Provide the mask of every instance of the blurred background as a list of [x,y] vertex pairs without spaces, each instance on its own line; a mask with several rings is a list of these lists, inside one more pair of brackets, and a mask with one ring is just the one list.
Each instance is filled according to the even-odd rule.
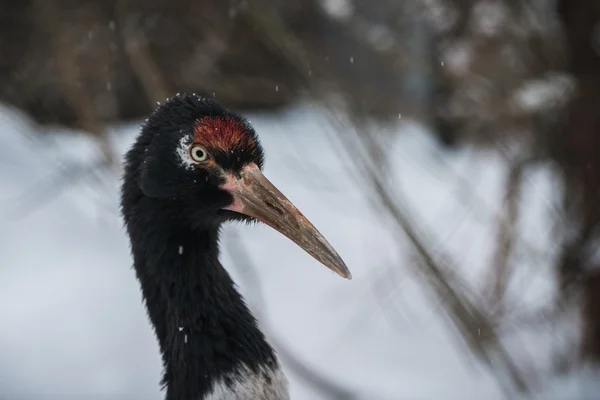
[[336,247],[355,276],[349,283],[329,273],[284,237],[264,226],[227,226],[223,240],[223,260],[282,358],[294,399],[475,399],[599,399],[598,366],[600,359],[600,0],[174,0],[167,2],[152,0],[0,0],[0,400],[160,399],[161,363],[157,343],[145,312],[118,209],[122,155],[132,143],[140,124],[158,103],[179,92],[197,92],[247,115],[263,141],[267,157],[266,173]]

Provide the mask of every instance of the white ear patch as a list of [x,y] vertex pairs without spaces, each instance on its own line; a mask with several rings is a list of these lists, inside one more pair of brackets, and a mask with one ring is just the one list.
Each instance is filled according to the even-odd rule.
[[288,400],[290,399],[287,379],[278,365],[276,368],[260,367],[258,373],[254,372],[245,365],[242,366],[227,376],[233,383],[227,386],[224,379],[217,381],[214,386],[212,391],[207,394],[202,400],[248,400],[252,399],[259,400]]
[[189,151],[191,142],[188,136],[184,136],[180,141],[176,151],[180,159],[181,164],[185,169],[193,170],[197,164],[192,158]]

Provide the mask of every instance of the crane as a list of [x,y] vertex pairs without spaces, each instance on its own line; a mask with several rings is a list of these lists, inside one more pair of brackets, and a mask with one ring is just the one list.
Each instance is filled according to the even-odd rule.
[[263,174],[264,153],[255,131],[246,119],[209,99],[193,94],[181,94],[170,98],[156,109],[143,125],[137,138],[125,157],[121,197],[121,211],[129,238],[134,267],[149,318],[158,340],[164,369],[162,383],[166,391],[166,400],[289,400],[288,383],[273,348],[269,344],[230,276],[219,261],[219,233],[221,225],[229,221],[261,221],[286,236],[324,265],[344,278],[352,279],[350,272],[337,252],[309,221]]

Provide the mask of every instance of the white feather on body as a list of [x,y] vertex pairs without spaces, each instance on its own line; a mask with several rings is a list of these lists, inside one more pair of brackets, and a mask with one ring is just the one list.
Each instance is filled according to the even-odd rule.
[[[242,367],[216,382],[211,392],[204,396],[203,400],[289,400],[289,383],[283,372],[279,366],[274,369],[261,366],[257,374],[244,365]],[[231,384],[227,385],[226,381],[230,381]]]

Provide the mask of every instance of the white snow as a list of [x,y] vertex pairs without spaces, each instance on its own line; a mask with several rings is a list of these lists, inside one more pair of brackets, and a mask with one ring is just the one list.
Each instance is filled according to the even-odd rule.
[[322,0],[321,3],[322,6],[327,15],[336,19],[345,21],[352,17],[354,13],[354,6],[351,0]]
[[532,80],[528,81],[514,92],[512,101],[516,109],[521,109],[527,112],[536,112],[551,109],[560,103],[563,103],[572,96],[575,89],[575,83],[572,78],[564,74],[556,73],[549,75],[543,79]]
[[[327,138],[334,130],[319,111],[303,106],[273,117],[251,116],[267,153],[266,175],[304,213],[342,255],[355,278],[345,281],[316,262],[284,237],[265,226],[230,225],[224,231],[222,262],[231,272],[269,335],[312,369],[369,400],[501,399],[503,394],[493,376],[470,356],[408,268],[413,259],[406,243],[398,243],[348,172],[352,158],[342,158]],[[90,141],[67,133],[35,139],[26,120],[13,112],[2,109],[0,121],[0,395],[4,399],[118,400],[161,399],[160,386],[161,362],[153,332],[146,315],[131,262],[127,240],[118,211],[118,179],[113,172],[83,174],[99,157]],[[403,121],[394,147],[389,183],[407,201],[413,216],[440,251],[452,255],[464,279],[475,287],[486,280],[505,170],[501,159],[467,149],[443,154],[420,127]],[[524,200],[520,233],[530,246],[517,261],[523,271],[510,288],[512,305],[546,303],[552,287],[549,275],[553,238],[546,218],[557,190],[549,171],[541,170],[527,177],[528,195]],[[522,332],[506,341],[523,362],[544,364],[550,353],[551,333]],[[540,399],[584,399],[598,387],[596,375],[580,373],[547,385]],[[243,242],[256,267],[261,291],[256,291],[249,271],[233,264],[234,257],[226,251]],[[281,361],[290,381],[293,400],[323,398],[291,371],[285,358]],[[58,188],[54,180],[61,165],[77,163],[80,178],[65,188]],[[121,126],[112,138],[122,153],[130,145],[138,126]]]

